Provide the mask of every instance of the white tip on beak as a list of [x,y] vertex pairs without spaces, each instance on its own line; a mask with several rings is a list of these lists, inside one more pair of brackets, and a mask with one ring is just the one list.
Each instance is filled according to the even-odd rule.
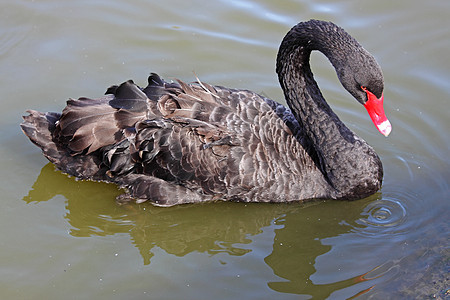
[[389,135],[392,129],[392,127],[388,119],[377,126],[379,131],[386,137]]

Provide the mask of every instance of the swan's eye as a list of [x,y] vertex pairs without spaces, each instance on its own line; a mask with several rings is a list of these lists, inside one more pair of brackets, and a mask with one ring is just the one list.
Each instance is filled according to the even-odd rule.
[[369,90],[364,86],[361,86],[361,89],[366,92]]

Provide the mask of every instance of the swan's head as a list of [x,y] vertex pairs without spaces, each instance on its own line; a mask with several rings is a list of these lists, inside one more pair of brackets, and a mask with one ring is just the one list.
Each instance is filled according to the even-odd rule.
[[380,67],[371,54],[361,47],[357,50],[353,56],[349,55],[346,61],[337,71],[339,79],[346,90],[355,97],[357,101],[363,104],[377,129],[385,136],[387,137],[391,131],[392,127],[384,112],[383,102],[384,98],[383,94],[384,86],[384,81],[382,72]]
[[[383,97],[384,81],[382,72],[380,67],[373,56],[367,51],[352,37],[340,27],[330,22],[315,20],[311,20],[307,22],[302,22],[293,27],[284,38],[280,47],[277,58],[277,71],[284,90],[284,81],[294,80],[295,78],[284,79],[293,69],[293,64],[298,64],[300,67],[299,72],[301,76],[312,76],[308,61],[311,51],[317,50],[325,54],[336,70],[339,80],[347,91],[366,108],[373,122],[377,128],[383,135],[388,136],[392,128],[388,120],[385,115],[383,107]],[[293,58],[294,56],[298,56],[296,61]]]

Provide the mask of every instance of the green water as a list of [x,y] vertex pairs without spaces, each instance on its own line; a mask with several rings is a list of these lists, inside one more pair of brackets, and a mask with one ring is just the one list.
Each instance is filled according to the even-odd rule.
[[[356,296],[360,299],[421,299],[435,296],[442,299],[449,296],[448,272],[449,268],[449,155],[450,41],[450,2],[444,1],[276,1],[81,1],[7,1],[0,4],[0,84],[2,109],[0,113],[0,190],[3,206],[0,212],[0,294],[2,299],[341,299]],[[120,206],[113,201],[120,192],[114,185],[76,181],[56,171],[20,131],[19,124],[26,109],[60,111],[69,97],[101,96],[108,86],[132,79],[144,86],[149,72],[156,72],[168,80],[175,77],[188,81],[195,80],[194,72],[204,82],[236,88],[250,89],[279,101],[284,102],[274,70],[276,53],[282,37],[295,23],[311,18],[330,20],[342,26],[363,44],[379,61],[385,76],[385,110],[393,126],[393,133],[386,139],[376,131],[364,110],[339,84],[329,63],[319,53],[312,56],[313,70],[325,97],[336,112],[347,125],[376,149],[384,164],[385,176],[382,190],[369,198],[353,202],[319,202],[306,205],[221,203],[158,208],[147,204]]]

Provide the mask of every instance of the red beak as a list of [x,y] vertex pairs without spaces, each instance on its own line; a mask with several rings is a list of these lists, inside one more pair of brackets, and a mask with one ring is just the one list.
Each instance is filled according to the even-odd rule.
[[362,87],[365,92],[367,93],[368,99],[364,106],[367,110],[370,117],[380,133],[387,137],[391,133],[392,127],[384,112],[383,103],[384,98],[383,94],[379,99],[372,93],[366,89],[367,88]]

